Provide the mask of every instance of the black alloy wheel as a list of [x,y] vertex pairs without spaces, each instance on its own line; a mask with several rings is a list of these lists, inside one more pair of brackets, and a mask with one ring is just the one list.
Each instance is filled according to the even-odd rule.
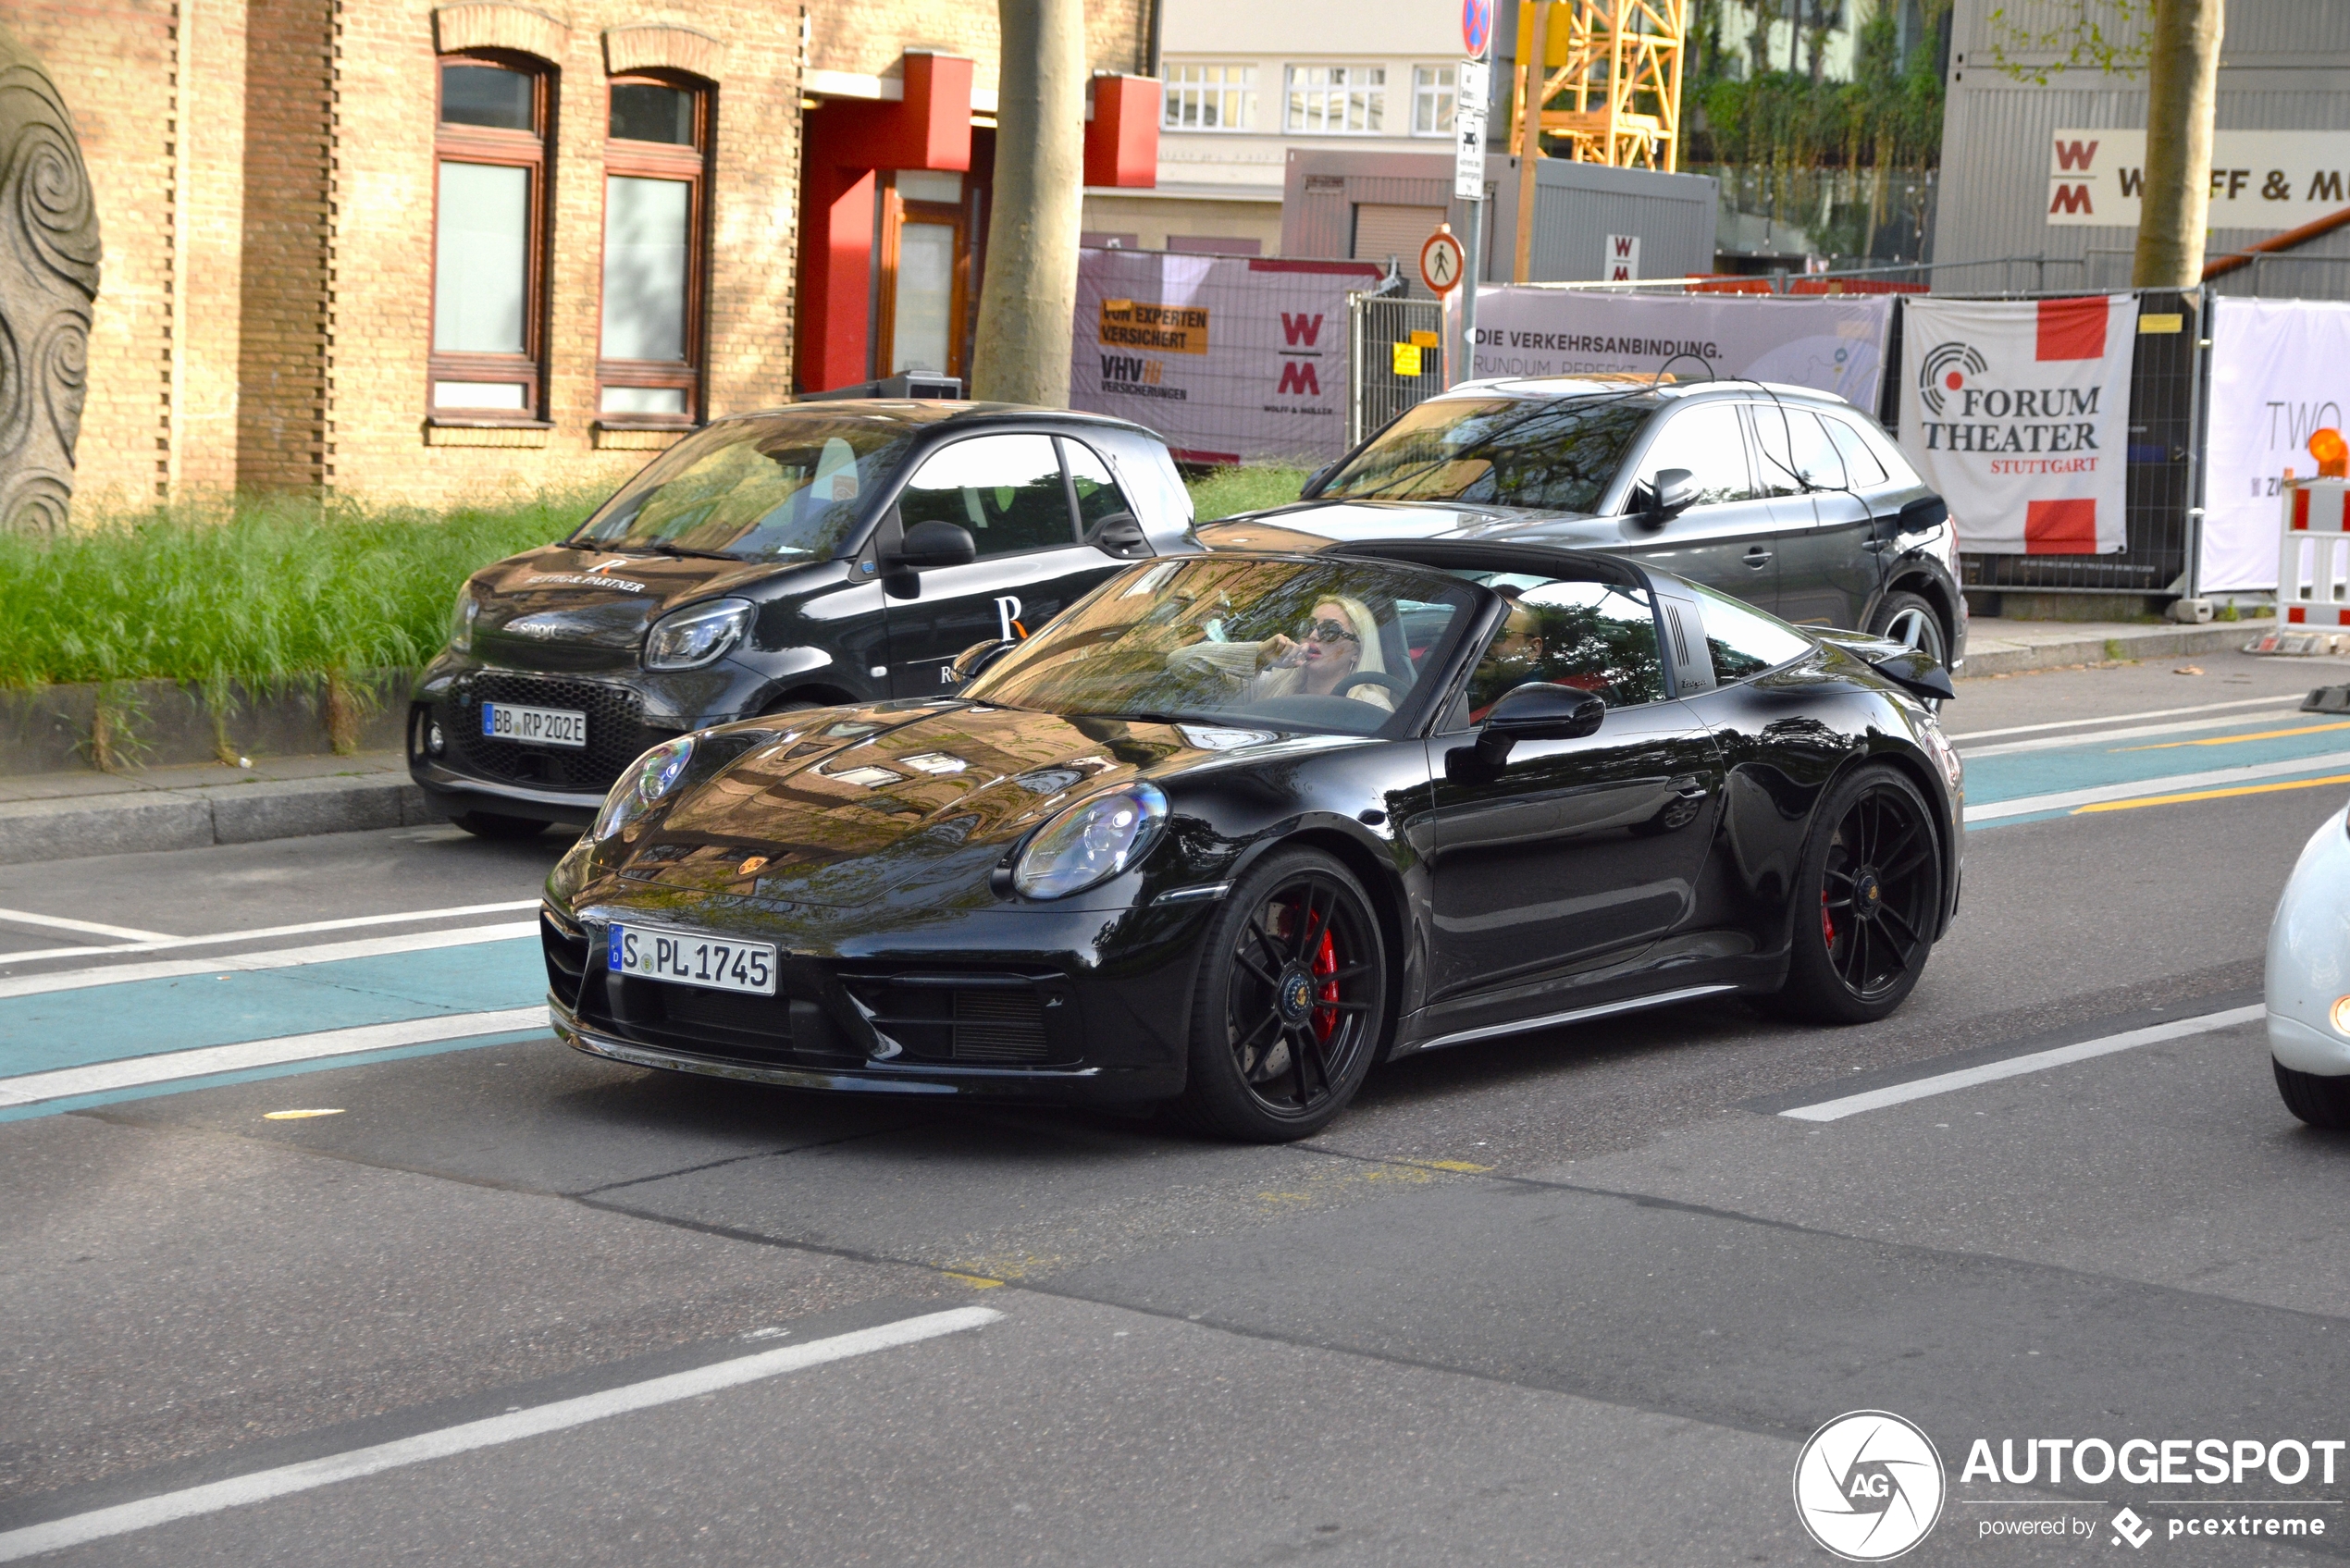
[[1915,986],[1929,955],[1941,903],[1941,844],[1926,802],[1911,780],[1888,768],[1870,766],[1846,778],[1822,802],[1796,886],[1788,977],[1777,999],[1783,1011],[1817,1022],[1871,1022],[1893,1012]]
[[1282,1142],[1306,1136],[1327,1125],[1355,1094],[1383,1039],[1386,1019],[1386,967],[1378,924],[1357,880],[1340,862],[1316,850],[1278,853],[1254,870],[1228,897],[1210,929],[1194,1003],[1188,1079],[1176,1113],[1201,1131],[1255,1142]]

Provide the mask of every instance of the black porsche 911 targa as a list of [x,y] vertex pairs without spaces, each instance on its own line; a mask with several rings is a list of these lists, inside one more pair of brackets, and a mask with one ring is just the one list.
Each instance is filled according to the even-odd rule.
[[1517,544],[1362,542],[1304,556],[1223,554],[1138,563],[1026,640],[969,649],[955,695],[796,712],[700,731],[653,748],[628,771],[548,883],[542,927],[557,1030],[578,1049],[627,1063],[813,1089],[1122,1103],[1163,1101],[1200,1130],[1268,1142],[1310,1134],[1342,1109],[1379,1059],[1731,991],[1821,1022],[1879,1019],[1904,1000],[1957,907],[1961,853],[1960,763],[1933,712],[1948,677],[1922,652],[1849,633],[1805,633],[1725,597],[1610,556]]

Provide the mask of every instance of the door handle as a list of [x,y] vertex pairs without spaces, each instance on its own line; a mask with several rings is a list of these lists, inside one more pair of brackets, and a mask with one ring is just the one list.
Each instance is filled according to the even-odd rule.
[[1773,558],[1772,552],[1765,549],[1758,544],[1750,547],[1743,558],[1744,564],[1752,568],[1758,568],[1767,565]]

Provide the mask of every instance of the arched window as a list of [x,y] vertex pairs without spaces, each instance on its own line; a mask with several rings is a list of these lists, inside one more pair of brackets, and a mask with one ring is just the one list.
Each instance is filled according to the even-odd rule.
[[544,408],[542,362],[546,261],[544,245],[548,132],[552,101],[549,73],[504,58],[442,56],[439,70],[433,308],[429,406],[435,415],[491,421],[538,423]]
[[708,152],[711,144],[712,92],[688,79],[627,75],[612,80],[605,159],[605,200],[598,407],[603,423],[637,426],[688,426],[698,422],[702,405],[701,370],[706,260]]

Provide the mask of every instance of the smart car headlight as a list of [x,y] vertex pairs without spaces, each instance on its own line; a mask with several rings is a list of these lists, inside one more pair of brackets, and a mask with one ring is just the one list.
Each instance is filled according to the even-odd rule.
[[646,752],[622,774],[609,794],[597,818],[592,835],[599,840],[610,838],[640,818],[675,788],[694,753],[694,736],[686,735],[662,743]]
[[647,670],[666,671],[696,668],[716,660],[742,636],[756,611],[751,601],[738,599],[723,599],[689,607],[664,617],[653,626],[646,643],[642,662]]
[[480,603],[473,594],[471,583],[461,586],[453,606],[448,644],[453,651],[463,652],[471,650],[475,625],[480,611]]
[[1023,895],[1038,899],[1058,898],[1087,889],[1137,864],[1163,831],[1167,811],[1166,797],[1158,786],[1144,781],[1079,801],[1051,819],[1023,849],[1012,871],[1013,886]]

